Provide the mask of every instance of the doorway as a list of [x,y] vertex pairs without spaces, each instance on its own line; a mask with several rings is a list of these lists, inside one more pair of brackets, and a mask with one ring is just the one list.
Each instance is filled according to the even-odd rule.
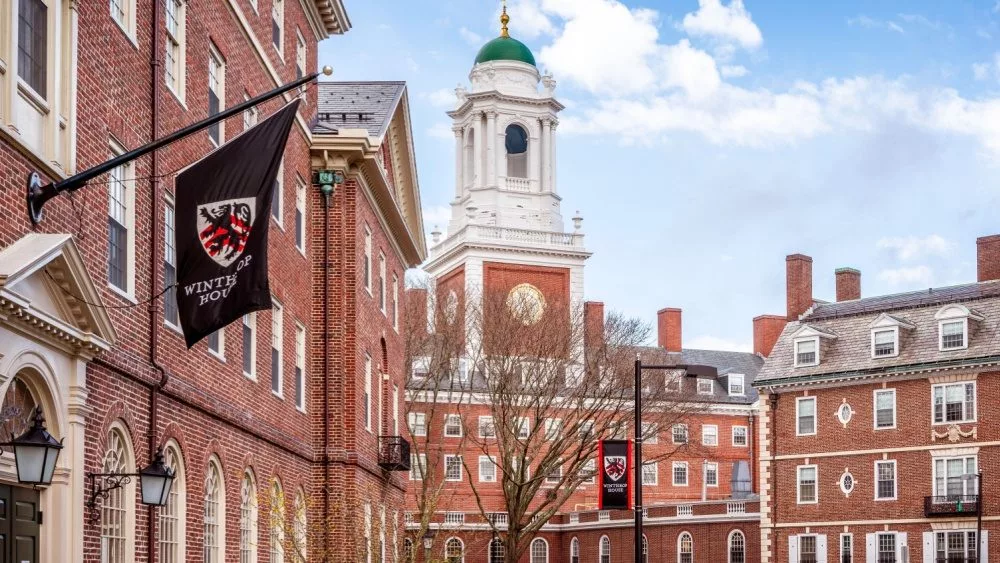
[[39,531],[42,517],[39,507],[39,491],[27,488],[0,484],[0,563],[38,563],[39,545]]

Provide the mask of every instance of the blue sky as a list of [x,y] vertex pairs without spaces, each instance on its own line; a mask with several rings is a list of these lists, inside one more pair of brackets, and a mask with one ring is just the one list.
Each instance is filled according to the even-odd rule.
[[[820,2],[745,0],[618,1],[614,0],[510,0],[511,34],[531,47],[542,68],[551,71],[558,82],[556,96],[568,107],[560,115],[557,177],[566,218],[579,209],[592,256],[586,270],[586,297],[652,322],[659,307],[684,308],[684,346],[749,350],[754,315],[784,312],[784,256],[797,251],[814,257],[814,297],[833,300],[835,268],[847,265],[861,270],[864,296],[975,281],[975,237],[1000,232],[997,209],[1000,196],[1000,2]],[[338,80],[405,80],[408,84],[426,227],[446,226],[446,208],[453,191],[454,142],[447,116],[456,84],[465,83],[478,47],[498,33],[499,2],[464,0],[433,1],[346,0],[353,29],[320,45],[319,64],[331,64]]]

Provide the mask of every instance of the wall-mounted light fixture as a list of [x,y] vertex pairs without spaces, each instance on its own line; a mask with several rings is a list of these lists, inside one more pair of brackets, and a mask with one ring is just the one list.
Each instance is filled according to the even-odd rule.
[[87,477],[90,482],[91,493],[86,505],[90,512],[91,521],[96,521],[100,515],[100,505],[98,498],[102,502],[107,499],[111,492],[122,487],[131,482],[133,477],[138,477],[141,491],[141,502],[146,505],[159,506],[165,506],[168,501],[170,492],[175,476],[173,470],[165,466],[161,447],[156,453],[153,462],[137,473],[88,473]]
[[2,445],[12,448],[14,452],[15,462],[19,483],[37,486],[47,486],[51,484],[57,459],[62,448],[62,440],[56,440],[47,430],[44,424],[45,420],[41,408],[37,407],[34,412],[33,425],[17,438],[11,436],[11,441],[0,445],[0,454],[2,454]]

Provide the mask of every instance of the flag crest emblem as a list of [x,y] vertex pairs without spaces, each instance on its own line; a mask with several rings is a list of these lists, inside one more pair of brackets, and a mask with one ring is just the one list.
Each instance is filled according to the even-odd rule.
[[251,197],[225,200],[202,204],[197,207],[197,227],[202,248],[215,262],[224,267],[231,265],[242,255],[247,243],[255,217],[256,198]]
[[604,469],[605,473],[611,481],[618,481],[625,474],[626,468],[626,460],[625,456],[604,456]]

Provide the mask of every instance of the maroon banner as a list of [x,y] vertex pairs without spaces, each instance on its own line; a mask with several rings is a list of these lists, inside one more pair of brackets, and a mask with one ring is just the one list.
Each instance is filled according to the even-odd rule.
[[600,440],[598,446],[598,472],[599,494],[598,505],[599,509],[630,509],[632,496],[632,442],[628,440]]

